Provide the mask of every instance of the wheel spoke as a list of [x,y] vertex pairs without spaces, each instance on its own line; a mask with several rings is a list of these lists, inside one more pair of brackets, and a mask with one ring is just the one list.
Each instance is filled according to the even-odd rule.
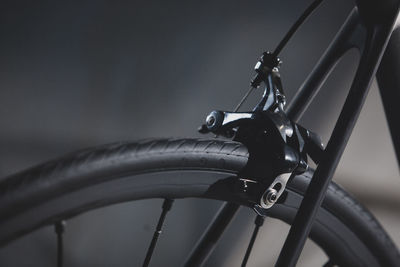
[[149,247],[147,251],[145,259],[143,265],[143,267],[147,267],[149,264],[154,250],[159,237],[162,232],[162,227],[165,219],[168,212],[171,208],[173,203],[173,200],[169,199],[165,199],[162,206],[162,212],[159,219],[158,223]]
[[263,225],[264,221],[264,217],[259,215],[257,215],[257,216],[254,223],[255,223],[255,227],[252,235],[247,249],[244,257],[242,263],[241,267],[245,267],[246,265],[252,250],[254,244],[259,231],[259,228]]
[[55,223],[54,226],[55,232],[57,236],[57,267],[62,267],[63,265],[63,234],[65,230],[66,222],[62,220]]

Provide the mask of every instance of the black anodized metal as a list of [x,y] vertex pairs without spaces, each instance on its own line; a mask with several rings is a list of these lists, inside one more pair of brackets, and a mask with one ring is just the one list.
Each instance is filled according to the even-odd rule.
[[399,117],[400,113],[400,105],[397,103],[400,98],[400,75],[398,75],[400,72],[400,28],[396,28],[393,32],[382,60],[376,75],[385,112],[397,158],[400,167],[400,121]]
[[[361,57],[357,71],[345,103],[327,146],[323,157],[314,174],[288,235],[277,262],[275,266],[295,266],[297,262],[318,210],[325,196],[327,188],[331,180],[355,124],[373,78],[375,74],[393,27],[399,9],[399,5],[396,1],[396,5],[391,8],[390,13],[387,9],[386,16],[380,16],[372,19],[368,16],[368,21],[365,20],[365,15],[360,15],[358,25],[365,29],[366,33],[365,39],[358,46],[361,53]],[[358,31],[362,30],[358,27]]]
[[320,89],[322,85],[336,64],[345,52],[356,46],[358,39],[363,38],[364,33],[361,30],[358,35],[354,34],[358,25],[358,14],[357,10],[353,10],[329,46],[304,82],[297,91],[295,96],[289,104],[286,110],[288,117],[292,120],[296,122],[300,119],[307,108]]

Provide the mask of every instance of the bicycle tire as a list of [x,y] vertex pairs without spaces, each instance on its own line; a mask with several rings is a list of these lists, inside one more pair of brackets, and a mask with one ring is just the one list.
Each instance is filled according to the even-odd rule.
[[[207,192],[211,185],[229,176],[234,176],[246,165],[248,154],[246,147],[237,142],[217,140],[181,139],[149,140],[137,143],[120,143],[79,151],[0,180],[0,245],[4,246],[9,242],[44,225],[51,224],[60,219],[68,218],[96,208],[116,203],[147,198],[163,198],[208,197]],[[375,218],[357,201],[336,184],[332,183],[311,231],[310,238],[324,250],[326,254],[340,266],[399,266],[400,256],[396,247]],[[287,196],[283,203],[277,204],[269,210],[269,216],[282,220],[290,224],[293,219],[311,177],[311,173],[305,173],[294,178],[287,188]]]

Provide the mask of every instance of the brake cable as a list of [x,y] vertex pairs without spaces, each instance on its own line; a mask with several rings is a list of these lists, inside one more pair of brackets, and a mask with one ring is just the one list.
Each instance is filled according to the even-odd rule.
[[[306,9],[292,26],[283,38],[279,43],[272,54],[272,58],[276,58],[279,62],[278,56],[283,49],[287,44],[299,28],[305,21],[316,9],[322,2],[324,0],[315,0]],[[233,111],[233,112],[237,112],[253,91],[254,89],[258,88],[261,82],[260,78],[256,79],[258,74],[252,79],[250,87],[246,93],[242,98]]]

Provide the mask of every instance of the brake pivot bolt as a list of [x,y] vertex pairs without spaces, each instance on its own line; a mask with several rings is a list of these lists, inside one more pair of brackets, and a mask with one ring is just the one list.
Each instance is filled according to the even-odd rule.
[[209,115],[206,120],[206,123],[208,127],[212,127],[215,123],[216,122],[216,118],[212,115]]

